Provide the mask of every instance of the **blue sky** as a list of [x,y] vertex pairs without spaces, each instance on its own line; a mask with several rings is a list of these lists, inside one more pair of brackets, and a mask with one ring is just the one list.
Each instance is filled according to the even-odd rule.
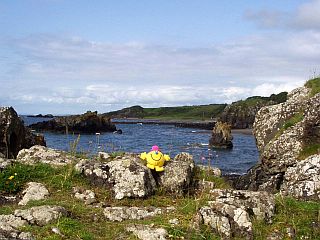
[[118,1],[26,0],[1,0],[0,5],[0,106],[12,106],[21,114],[51,113],[56,114],[80,113],[90,110],[105,112],[139,104],[145,107],[152,107],[232,102],[254,95],[268,95],[300,86],[315,73],[319,75],[320,51],[320,0],[242,1],[237,0],[219,1],[210,0],[188,1],[167,0],[157,1]]

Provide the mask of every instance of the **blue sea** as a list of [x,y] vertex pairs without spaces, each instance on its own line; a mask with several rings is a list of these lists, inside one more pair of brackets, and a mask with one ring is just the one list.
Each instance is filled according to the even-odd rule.
[[[257,163],[259,157],[254,137],[252,134],[233,133],[233,142],[234,146],[232,150],[218,149],[212,149],[207,146],[211,135],[211,131],[191,128],[180,128],[170,125],[143,124],[143,122],[136,124],[117,124],[115,119],[116,128],[122,130],[123,134],[106,133],[86,134],[61,134],[49,132],[42,132],[45,138],[48,147],[66,151],[70,151],[72,144],[79,139],[77,146],[77,151],[91,155],[95,154],[100,151],[112,152],[119,151],[139,153],[149,151],[153,145],[158,145],[163,153],[168,154],[173,158],[177,154],[181,152],[187,152],[192,154],[197,164],[210,165],[220,168],[224,174],[244,174],[250,168]],[[22,116],[26,125],[41,121],[49,120],[42,118],[33,118]]]

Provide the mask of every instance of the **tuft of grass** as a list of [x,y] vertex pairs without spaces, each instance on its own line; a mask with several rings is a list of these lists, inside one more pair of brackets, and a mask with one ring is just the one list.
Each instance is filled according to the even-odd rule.
[[299,112],[295,114],[287,120],[285,121],[283,125],[279,130],[275,136],[274,139],[276,139],[281,135],[282,135],[283,132],[289,128],[300,122],[304,119],[304,116],[302,111]]
[[303,149],[300,153],[298,157],[298,159],[302,160],[305,159],[310,156],[315,154],[319,154],[320,152],[320,144],[318,143],[313,143],[315,144],[311,144],[303,147]]
[[318,93],[320,92],[320,77],[312,79],[308,80],[305,84],[305,87],[312,89],[311,90],[310,96],[312,97]]
[[202,180],[206,181],[213,182],[215,183],[215,187],[221,189],[230,189],[231,187],[230,185],[224,178],[215,176],[210,170],[211,169],[202,169],[196,166],[194,179],[202,181]]
[[276,201],[276,213],[273,219],[273,223],[269,224],[259,221],[254,221],[253,230],[254,228],[254,239],[267,239],[268,234],[272,232],[278,232],[282,237],[282,239],[293,239],[288,236],[287,229],[290,228],[294,231],[295,235],[294,239],[319,239],[320,233],[319,219],[320,209],[320,202],[305,202],[299,201],[289,197],[277,196]]

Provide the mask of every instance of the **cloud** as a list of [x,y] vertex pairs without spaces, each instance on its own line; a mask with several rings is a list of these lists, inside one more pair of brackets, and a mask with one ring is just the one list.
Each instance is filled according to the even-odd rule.
[[288,12],[271,9],[249,10],[244,13],[244,18],[257,24],[257,26],[261,28],[278,29],[306,30],[320,31],[320,0],[313,0],[299,6],[294,12]]
[[3,57],[10,60],[0,61],[0,104],[14,103],[19,107],[18,112],[35,106],[32,111],[59,113],[79,113],[88,110],[97,110],[105,112],[137,104],[148,107],[232,102],[253,95],[268,95],[300,86],[311,76],[311,71],[319,66],[320,58],[320,33],[312,31],[303,32],[284,32],[280,35],[267,34],[250,36],[220,44],[198,48],[181,48],[177,46],[161,45],[156,45],[134,42],[119,44],[104,42],[96,42],[76,37],[65,37],[50,35],[34,35],[26,38],[1,40],[3,44],[7,49]]

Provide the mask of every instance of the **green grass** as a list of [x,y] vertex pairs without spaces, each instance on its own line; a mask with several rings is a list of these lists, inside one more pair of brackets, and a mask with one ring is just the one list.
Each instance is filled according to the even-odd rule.
[[306,87],[311,89],[310,97],[311,95],[311,97],[315,95],[320,92],[320,79],[319,77],[317,78],[312,79],[308,81],[307,81],[305,85]]
[[304,117],[303,112],[299,112],[295,114],[294,115],[284,122],[282,126],[276,134],[274,138],[275,139],[276,139],[281,135],[282,135],[283,132],[289,128],[302,121]]
[[292,228],[297,236],[293,239],[314,239],[312,240],[320,239],[320,202],[303,202],[295,200],[291,198],[286,198],[279,196],[276,199],[276,214],[273,219],[273,223],[269,225],[265,223],[257,221],[254,222],[254,239],[260,239],[262,240],[267,239],[268,233],[277,231],[284,237],[281,239],[292,239],[286,236],[286,232],[287,228]]

